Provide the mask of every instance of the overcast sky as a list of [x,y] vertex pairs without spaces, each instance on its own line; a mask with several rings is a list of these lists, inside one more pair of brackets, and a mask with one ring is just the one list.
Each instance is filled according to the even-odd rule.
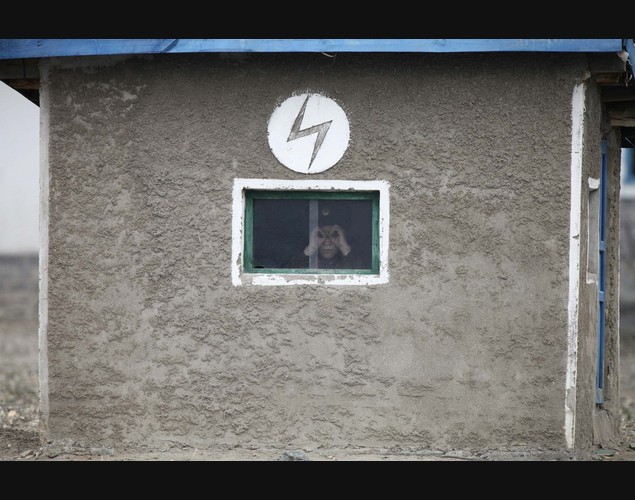
[[39,107],[5,84],[0,81],[0,254],[16,254],[37,252],[39,248]]

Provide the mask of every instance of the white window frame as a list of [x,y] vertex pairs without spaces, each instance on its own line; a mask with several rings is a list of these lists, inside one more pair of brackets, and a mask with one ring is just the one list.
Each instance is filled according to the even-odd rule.
[[[362,286],[387,283],[389,279],[388,266],[389,234],[389,182],[380,180],[368,181],[334,180],[297,180],[236,178],[233,185],[232,206],[232,252],[231,271],[233,286],[253,285],[268,286],[301,285],[345,285]],[[330,274],[326,273],[314,274],[245,273],[243,266],[245,211],[245,193],[250,190],[283,191],[339,191],[343,192],[358,191],[379,191],[379,274]]]

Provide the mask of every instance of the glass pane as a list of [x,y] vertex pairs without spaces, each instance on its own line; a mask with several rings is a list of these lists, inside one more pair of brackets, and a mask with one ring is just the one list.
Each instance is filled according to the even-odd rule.
[[305,269],[334,270],[351,269],[370,270],[372,266],[372,199],[353,200],[335,199],[253,199],[253,267],[268,269]]

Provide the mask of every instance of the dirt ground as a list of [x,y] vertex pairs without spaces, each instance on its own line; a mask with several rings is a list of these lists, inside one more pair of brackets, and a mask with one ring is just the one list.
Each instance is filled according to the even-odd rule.
[[[75,443],[41,443],[38,431],[38,375],[37,356],[38,350],[37,321],[0,321],[0,461],[455,461],[476,460],[487,461],[514,460],[564,460],[563,456],[527,456],[521,453],[505,455],[482,453],[472,455],[455,452],[430,451],[426,452],[405,452],[401,450],[368,450],[360,449],[332,450],[230,449],[214,451],[203,451],[194,449],[146,450],[116,450],[92,448]],[[634,334],[622,339],[620,363],[621,376],[622,426],[621,443],[613,449],[597,449],[589,460],[610,461],[635,461],[635,331]],[[632,315],[623,319],[635,326],[635,310]]]

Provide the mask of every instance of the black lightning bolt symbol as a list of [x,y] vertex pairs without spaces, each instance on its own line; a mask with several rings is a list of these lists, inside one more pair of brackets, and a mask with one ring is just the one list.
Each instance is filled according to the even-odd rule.
[[304,116],[309,97],[308,95],[298,115],[295,120],[288,137],[287,142],[301,138],[312,134],[317,133],[317,138],[314,147],[312,156],[307,170],[309,171],[317,154],[321,147],[325,137],[332,123],[332,120],[304,129],[300,130]]

